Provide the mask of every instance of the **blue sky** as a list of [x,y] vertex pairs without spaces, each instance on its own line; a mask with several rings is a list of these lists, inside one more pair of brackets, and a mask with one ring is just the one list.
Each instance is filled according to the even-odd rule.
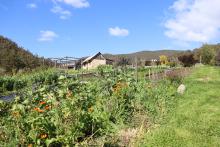
[[100,51],[103,53],[111,53],[115,54],[122,53],[128,53],[145,50],[174,49],[192,49],[199,46],[203,43],[215,43],[219,42],[220,14],[218,7],[220,4],[219,0],[213,0],[211,4],[209,0],[0,0],[0,34],[17,42],[21,46],[40,56],[51,57],[73,56],[78,57],[90,55]]

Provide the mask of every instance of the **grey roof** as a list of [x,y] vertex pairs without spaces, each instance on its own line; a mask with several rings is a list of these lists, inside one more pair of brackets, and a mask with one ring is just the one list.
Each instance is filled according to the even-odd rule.
[[82,62],[83,64],[89,62],[93,59],[102,54],[99,52],[94,55],[87,58]]

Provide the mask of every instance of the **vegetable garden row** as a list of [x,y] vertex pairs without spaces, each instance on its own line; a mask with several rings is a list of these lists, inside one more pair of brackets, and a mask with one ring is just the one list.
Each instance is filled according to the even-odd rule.
[[138,81],[135,80],[135,71],[131,71],[127,72],[120,69],[109,69],[107,73],[103,75],[99,70],[100,77],[84,80],[77,77],[69,77],[61,74],[55,71],[44,71],[28,76],[13,78],[1,78],[0,83],[1,93],[12,91],[16,93],[15,100],[8,102],[0,101],[0,141],[1,145],[10,146],[60,146],[89,145],[118,145],[122,142],[118,133],[121,130],[127,128],[134,128],[144,122],[148,126],[161,120],[165,114],[169,112],[171,106],[175,103],[176,87],[181,81],[181,77],[174,76],[174,80],[172,77],[153,83],[146,79],[142,79]]

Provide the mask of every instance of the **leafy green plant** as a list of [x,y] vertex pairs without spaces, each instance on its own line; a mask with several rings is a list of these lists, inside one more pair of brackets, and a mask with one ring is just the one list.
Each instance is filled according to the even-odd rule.
[[[114,70],[110,67],[100,67],[99,71],[108,71],[104,76],[85,81],[79,78],[70,78],[64,74],[53,71],[44,71],[20,78],[11,78],[15,81],[13,83],[14,90],[20,91],[10,106],[3,104],[2,109],[6,114],[1,116],[0,124],[2,124],[2,134],[6,134],[2,142],[9,144],[9,139],[11,142],[11,146],[21,145],[25,146],[29,145],[38,146],[65,145],[69,145],[86,144],[87,140],[96,139],[105,136],[110,136],[116,133],[118,128],[130,125],[136,116],[137,112],[143,112],[156,119],[163,115],[167,106],[167,104],[172,93],[172,89],[169,89],[170,85],[166,86],[166,84],[153,85],[147,81],[143,80],[137,82],[134,77],[134,70],[125,71],[120,69]],[[4,81],[2,85],[8,82]]]

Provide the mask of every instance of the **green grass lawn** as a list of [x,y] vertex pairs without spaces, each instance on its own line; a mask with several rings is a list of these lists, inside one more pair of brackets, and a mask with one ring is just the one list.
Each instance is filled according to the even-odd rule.
[[220,68],[214,67],[207,67],[203,67],[195,68],[190,76],[185,79],[184,84],[188,87],[184,95],[177,98],[177,105],[164,121],[164,122],[153,129],[145,135],[143,140],[139,144],[139,146],[149,146],[156,147],[154,146],[165,147],[192,147],[207,147],[220,147]]

